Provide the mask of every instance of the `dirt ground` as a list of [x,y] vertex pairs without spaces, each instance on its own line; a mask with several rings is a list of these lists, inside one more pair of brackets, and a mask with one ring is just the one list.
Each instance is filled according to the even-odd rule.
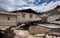
[[36,38],[30,34],[29,33],[28,31],[24,30],[14,30],[15,34],[16,32],[15,38]]

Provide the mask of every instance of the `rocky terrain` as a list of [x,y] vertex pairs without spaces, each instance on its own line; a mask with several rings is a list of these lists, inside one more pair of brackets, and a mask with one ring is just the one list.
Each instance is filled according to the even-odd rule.
[[35,38],[33,35],[29,34],[29,32],[25,30],[14,30],[15,34],[16,32],[15,38]]

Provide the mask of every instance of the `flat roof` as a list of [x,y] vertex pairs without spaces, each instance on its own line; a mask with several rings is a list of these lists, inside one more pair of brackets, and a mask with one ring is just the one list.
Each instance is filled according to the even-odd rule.
[[59,25],[49,24],[38,24],[38,25],[49,28],[60,28],[60,26]]
[[0,12],[0,14],[12,15],[18,15],[16,13],[12,13],[6,12]]
[[60,21],[52,21],[54,22],[50,22],[53,23],[60,24]]

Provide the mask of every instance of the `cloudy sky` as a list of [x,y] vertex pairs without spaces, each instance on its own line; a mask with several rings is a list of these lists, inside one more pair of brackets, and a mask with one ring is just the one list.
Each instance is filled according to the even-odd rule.
[[19,10],[31,8],[33,10],[39,12],[43,12],[48,11],[53,9],[58,5],[60,5],[60,0],[0,0],[0,7],[9,11]]

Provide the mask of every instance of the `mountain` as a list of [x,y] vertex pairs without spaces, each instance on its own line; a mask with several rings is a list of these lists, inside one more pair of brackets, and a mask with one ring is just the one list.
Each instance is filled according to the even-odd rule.
[[0,12],[8,12],[8,11],[0,7]]

